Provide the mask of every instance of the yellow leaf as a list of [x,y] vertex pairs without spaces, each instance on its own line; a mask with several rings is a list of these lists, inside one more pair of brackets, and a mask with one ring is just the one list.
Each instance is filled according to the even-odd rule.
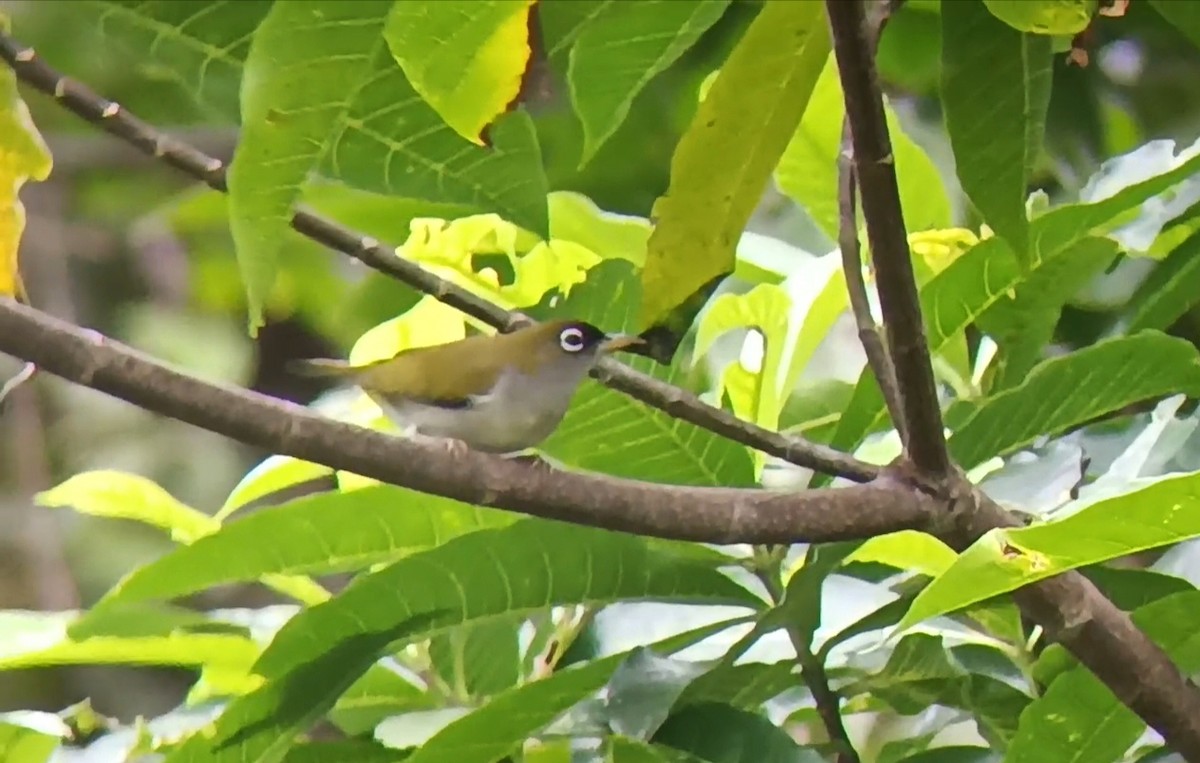
[[[15,74],[8,67],[0,67],[0,296],[14,296],[23,300],[24,294],[18,270],[18,250],[25,223],[25,212],[17,194],[27,180],[44,181],[52,169],[52,157],[18,92]],[[0,30],[7,31],[8,24],[0,18]]]

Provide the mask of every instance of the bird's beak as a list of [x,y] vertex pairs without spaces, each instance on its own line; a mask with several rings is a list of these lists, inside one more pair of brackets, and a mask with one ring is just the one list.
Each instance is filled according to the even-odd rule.
[[635,335],[625,334],[608,334],[601,345],[602,352],[611,352],[631,347],[640,346],[645,344],[644,340]]

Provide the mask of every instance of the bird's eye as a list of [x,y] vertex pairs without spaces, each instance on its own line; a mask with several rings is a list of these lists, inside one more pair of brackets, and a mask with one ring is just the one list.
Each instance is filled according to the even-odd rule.
[[559,336],[560,345],[563,350],[570,353],[578,352],[584,349],[585,343],[584,333],[577,328],[571,327],[563,330]]

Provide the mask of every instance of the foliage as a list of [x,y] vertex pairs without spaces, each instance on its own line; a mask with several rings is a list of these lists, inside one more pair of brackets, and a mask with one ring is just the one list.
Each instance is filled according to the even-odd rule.
[[[162,533],[163,554],[122,568],[123,578],[80,612],[0,611],[0,672],[70,665],[176,666],[195,678],[179,706],[130,725],[75,709],[0,714],[0,759],[44,763],[56,752],[99,761],[156,752],[179,761],[831,760],[822,691],[836,692],[835,716],[868,718],[875,731],[850,735],[863,761],[1133,759],[1144,727],[1095,677],[1023,624],[1008,594],[1028,583],[1080,568],[1189,673],[1200,667],[1194,576],[1200,506],[1200,417],[1173,394],[1200,398],[1200,360],[1194,340],[1168,333],[1200,303],[1199,146],[1139,139],[1075,179],[1051,149],[1062,40],[1095,20],[1099,4],[1082,0],[909,2],[890,24],[880,56],[882,72],[912,88],[885,103],[930,348],[941,383],[949,450],[987,493],[1030,518],[1031,526],[990,532],[961,554],[917,531],[822,547],[710,547],[576,527],[438,498],[270,453],[214,500],[192,500],[131,468],[79,467],[34,500],[55,515],[133,524]],[[434,299],[374,276],[358,282],[288,228],[299,203],[392,245],[400,256],[496,304],[540,317],[577,316],[616,332],[665,322],[687,336],[670,364],[631,363],[770,429],[793,429],[875,461],[895,456],[895,437],[875,378],[838,338],[848,307],[840,257],[826,252],[838,231],[836,171],[845,108],[822,3],[580,0],[234,2],[97,0],[71,5],[99,37],[90,51],[107,61],[133,62],[215,125],[240,127],[226,198],[193,188],[165,200],[139,220],[166,228],[188,249],[189,306],[262,327],[294,318],[363,362],[487,329]],[[756,487],[776,478],[771,459],[588,381],[543,451],[564,466],[667,484]],[[50,161],[5,68],[1,162],[0,293],[13,293],[22,182],[46,177]],[[1089,337],[1071,334],[1082,292],[1128,261],[1147,265],[1153,273],[1106,310]],[[627,183],[663,201],[620,208],[596,179],[620,163],[639,173],[637,147],[657,156],[664,174]],[[744,234],[748,220],[761,227],[771,179],[811,236]],[[335,390],[313,404],[332,417],[383,427],[379,410],[359,392]],[[1179,3],[1156,2],[1155,28],[1200,41],[1200,22]],[[273,604],[220,607],[203,598],[238,583],[266,586]],[[1170,549],[1146,571],[1109,564],[1139,552]],[[55,34],[38,27],[31,11],[29,38],[53,64]],[[934,101],[945,119],[931,130],[911,105]],[[884,64],[906,44],[915,63],[900,75]],[[146,84],[164,121],[184,113]],[[538,95],[538,76],[552,76],[560,92]],[[793,469],[786,477],[803,488],[812,475]],[[345,739],[314,741],[321,725]]]

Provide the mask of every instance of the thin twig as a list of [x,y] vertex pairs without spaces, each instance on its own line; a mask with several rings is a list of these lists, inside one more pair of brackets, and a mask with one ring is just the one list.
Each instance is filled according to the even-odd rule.
[[156,412],[267,450],[471,504],[496,507],[535,516],[642,535],[722,544],[817,542],[870,537],[904,529],[929,528],[937,501],[886,476],[867,485],[799,492],[771,491],[747,488],[698,488],[657,484],[593,474],[543,468],[473,451],[459,452],[332,420],[299,405],[227,385],[211,384],[179,372],[93,331],[74,326],[6,298],[0,298],[0,351],[36,363],[42,372],[54,374]]
[[[797,625],[789,624],[784,628],[796,653],[802,679],[812,695],[815,707],[828,736],[837,748],[836,763],[859,763],[860,758],[849,737],[841,713],[841,698],[831,686],[823,663],[813,652]],[[768,569],[759,568],[755,573],[767,590],[773,604],[777,607],[783,603],[785,590],[780,579],[781,556],[776,555]]]
[[[609,357],[600,363],[593,376],[610,387],[704,429],[800,466],[859,482],[868,482],[880,474],[879,468],[838,451],[797,437],[766,430],[702,401],[698,396],[639,372]],[[33,50],[0,33],[0,56],[11,66],[20,80],[51,96],[70,111],[150,155],[221,192],[227,192],[225,163],[166,135],[117,104],[103,98],[44,64]],[[416,264],[398,257],[395,250],[302,208],[292,218],[292,228],[311,239],[347,255],[500,330],[510,330],[530,322],[528,317],[508,311],[428,272]]]
[[880,387],[890,415],[903,443],[907,443],[906,428],[893,366],[877,324],[872,313],[864,277],[858,232],[856,199],[857,189],[853,165],[853,153],[848,120],[844,120],[842,146],[838,159],[839,246],[849,299],[859,338],[871,369]]
[[946,478],[955,471],[945,444],[942,420],[898,193],[893,154],[884,117],[882,98],[872,53],[874,36],[865,23],[864,4],[859,0],[827,0],[826,4],[852,137],[855,173],[858,180],[889,350],[900,395],[903,425],[907,433],[906,454],[920,473],[934,479]]

